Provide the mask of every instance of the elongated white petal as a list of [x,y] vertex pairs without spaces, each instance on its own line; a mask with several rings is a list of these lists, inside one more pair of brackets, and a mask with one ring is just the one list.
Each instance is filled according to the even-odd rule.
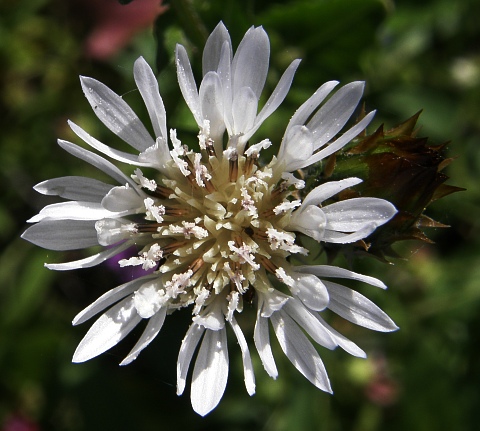
[[337,139],[316,153],[305,162],[301,167],[309,166],[322,160],[344,147],[348,143],[351,141],[366,128],[373,118],[375,111],[373,111],[368,114],[359,122],[346,132]]
[[72,322],[73,326],[83,323],[102,311],[129,295],[140,288],[142,284],[151,279],[152,275],[139,278],[123,284],[106,292],[95,301],[76,315]]
[[60,251],[80,249],[98,245],[96,230],[95,230],[95,221],[52,220],[44,220],[30,227],[22,234],[22,238],[36,245],[47,249]]
[[231,40],[228,31],[222,21],[215,28],[209,36],[206,42],[203,53],[202,62],[202,73],[204,77],[209,71],[217,71],[219,66],[222,50],[225,43],[228,43],[229,49],[229,61],[231,61],[232,55]]
[[293,298],[288,301],[283,310],[299,324],[315,342],[331,350],[337,347],[338,345],[332,337],[330,333],[321,323],[316,317],[317,313],[313,313],[306,309],[304,305],[299,301]]
[[328,308],[343,318],[363,327],[374,330],[384,332],[394,331],[398,328],[388,315],[371,301],[359,293],[351,289],[333,282],[325,281],[328,290],[330,295],[330,302]]
[[259,299],[259,307],[261,310],[261,317],[269,317],[276,311],[280,310],[289,299],[290,297],[276,290],[270,290],[272,291],[266,292],[257,291]]
[[187,331],[180,348],[177,363],[177,395],[181,395],[185,389],[186,379],[191,360],[198,344],[206,328],[195,324],[192,324]]
[[233,134],[244,134],[248,132],[254,123],[257,111],[258,103],[258,99],[250,87],[243,87],[236,92],[233,101],[232,109],[233,119]]
[[287,133],[285,140],[288,143],[283,147],[283,151],[279,155],[279,159],[285,164],[284,168],[286,172],[291,172],[297,169],[297,166],[303,165],[305,161],[311,157],[313,153],[313,136],[310,130],[304,126],[297,125],[291,128]]
[[166,112],[163,101],[160,94],[158,82],[152,70],[143,57],[139,57],[135,62],[134,67],[134,76],[137,86],[147,108],[156,137],[168,138],[166,120]]
[[311,237],[317,241],[321,241],[324,236],[324,232],[326,221],[325,215],[321,208],[311,205],[304,208],[303,206],[292,214],[292,218],[290,221],[289,228],[299,231]]
[[268,323],[268,319],[261,316],[261,312],[260,306],[257,310],[257,317],[254,332],[254,342],[263,366],[268,375],[274,379],[276,379],[278,375],[277,369],[272,352],[270,343]]
[[226,328],[217,331],[207,330],[201,344],[195,364],[192,377],[191,394],[191,399],[193,410],[203,417],[216,407],[222,397],[226,387],[229,365],[226,332]]
[[319,277],[334,278],[343,278],[361,281],[374,286],[384,289],[386,289],[386,285],[380,280],[376,278],[357,273],[346,269],[334,266],[326,265],[305,265],[301,266],[295,266],[295,272],[304,272],[314,274]]
[[44,181],[36,185],[34,189],[38,192],[45,195],[55,195],[67,199],[92,202],[100,202],[113,186],[92,178],[77,176],[71,176],[67,177],[60,177]]
[[328,292],[325,286],[319,278],[311,274],[303,274],[295,272],[295,273],[290,274],[294,281],[294,283],[289,287],[292,293],[298,297],[309,309],[319,311],[325,309],[329,302]]
[[75,269],[86,268],[90,267],[95,266],[116,255],[120,253],[133,245],[133,241],[127,241],[116,246],[103,251],[88,257],[79,260],[62,263],[52,264],[45,264],[45,267],[52,270],[62,271]]
[[[210,121],[210,133],[214,141],[220,141],[222,135],[225,130],[225,124],[223,118],[224,107],[223,106],[223,96],[220,78],[216,72],[209,72],[204,78],[200,86],[199,95],[201,102],[201,108],[203,119]],[[198,125],[203,128],[203,123]]]
[[320,389],[327,392],[332,392],[326,371],[322,361],[319,355],[305,335],[299,328],[292,318],[287,315],[285,311],[280,310],[270,317],[274,330],[280,345],[284,353],[298,370],[313,384]]
[[333,230],[325,229],[323,237],[323,241],[332,243],[343,244],[351,243],[365,238],[375,231],[378,226],[374,223],[365,225],[358,230],[354,232],[349,234],[340,232]]
[[269,65],[270,47],[268,36],[262,27],[258,27],[249,29],[240,43],[235,54],[232,64],[233,84],[233,91],[234,97],[240,92],[243,87],[250,87],[258,100],[264,87]]
[[248,140],[258,129],[265,120],[267,118],[278,108],[285,98],[292,84],[293,78],[301,60],[298,59],[293,61],[285,71],[273,92],[255,119],[254,126],[249,131],[245,139]]
[[134,148],[141,151],[153,145],[154,141],[138,117],[124,100],[118,95],[102,83],[92,78],[82,76],[80,79],[85,96],[89,102],[98,118],[114,133]]
[[[338,181],[330,181],[325,183],[318,186],[308,193],[308,194],[304,199],[302,203],[302,207],[309,205],[318,205],[329,198],[348,188],[352,187],[362,182],[361,179],[352,177]],[[348,200],[349,203],[351,200]]]
[[145,329],[140,338],[133,348],[126,357],[119,365],[127,365],[136,359],[142,350],[149,345],[152,340],[157,336],[161,329],[165,320],[166,313],[167,309],[164,307],[159,310],[155,315],[150,318],[148,323]]
[[341,334],[329,325],[320,317],[319,313],[312,313],[318,320],[324,328],[330,332],[330,335],[337,345],[347,352],[354,356],[362,358],[366,358],[366,353],[359,347],[353,342]]
[[197,124],[203,124],[203,119],[201,113],[200,99],[188,56],[185,49],[182,45],[176,45],[176,59],[177,77],[181,91],[185,101],[193,114]]
[[137,155],[121,151],[114,149],[102,143],[93,137],[80,127],[73,122],[69,120],[68,123],[73,132],[85,142],[89,145],[105,155],[114,159],[118,161],[126,163],[131,165],[142,166],[152,166],[152,163],[144,163],[139,160],[139,156]]
[[250,396],[255,393],[255,379],[253,367],[250,354],[248,347],[247,342],[243,333],[235,318],[233,316],[230,323],[235,334],[242,353],[242,358],[244,370],[244,376],[245,384],[247,391]]
[[349,199],[337,202],[322,208],[327,218],[326,229],[345,232],[353,232],[363,228],[367,225],[373,224],[379,226],[385,223],[395,215],[397,211],[395,207],[389,202],[385,200],[376,198],[369,198],[357,198]]
[[62,140],[58,140],[58,145],[66,151],[78,158],[85,161],[95,167],[99,169],[117,181],[118,183],[123,184],[128,183],[134,187],[136,186],[133,180],[125,175],[120,169],[102,157],[98,155],[67,141]]
[[[224,118],[225,125],[229,135],[233,134],[232,128],[233,128],[232,104],[233,98],[233,94],[231,70],[231,64],[232,52],[231,43],[225,41],[223,44],[219,63],[217,72],[221,82],[223,96]],[[223,152],[223,143],[218,150],[216,147],[217,154],[221,154],[220,148]]]
[[325,99],[338,84],[338,81],[330,81],[325,83],[315,91],[313,95],[299,107],[295,113],[292,117],[287,126],[284,139],[282,142],[279,154],[282,154],[284,145],[286,144],[285,139],[290,129],[295,126],[301,126],[305,124],[314,111]]
[[62,202],[45,206],[37,215],[28,220],[29,223],[38,222],[44,220],[63,220],[67,219],[72,220],[98,220],[104,218],[117,216],[119,213],[110,211],[104,208],[100,203],[92,202],[69,201],[67,202]]
[[92,326],[80,343],[75,352],[72,361],[76,363],[84,362],[97,356],[103,353],[114,346],[126,336],[142,319],[137,313],[133,303],[133,299],[129,297],[111,308],[101,316]]
[[315,150],[328,142],[342,129],[353,113],[359,102],[363,94],[364,82],[352,82],[342,87],[321,107],[307,124],[316,138],[315,143]]
[[107,195],[102,200],[101,204],[105,209],[114,213],[134,213],[139,211],[144,208],[144,198],[147,196],[142,192],[134,188],[127,186],[118,186],[111,189]]

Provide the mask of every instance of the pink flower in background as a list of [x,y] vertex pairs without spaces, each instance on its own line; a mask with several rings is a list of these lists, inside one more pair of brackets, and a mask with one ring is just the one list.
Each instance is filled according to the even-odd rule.
[[136,0],[126,5],[121,4],[116,0],[82,0],[78,3],[87,9],[95,23],[85,42],[85,52],[86,56],[96,59],[103,60],[110,58],[114,55],[131,40],[132,37],[142,30],[151,26],[155,20],[157,16],[165,11],[167,7],[161,5],[161,0]]

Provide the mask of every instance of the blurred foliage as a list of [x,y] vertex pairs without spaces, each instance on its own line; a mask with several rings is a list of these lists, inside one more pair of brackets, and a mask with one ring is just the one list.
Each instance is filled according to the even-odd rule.
[[[473,0],[289,0],[172,1],[169,10],[158,17],[154,26],[132,36],[122,50],[108,59],[91,59],[85,54],[84,43],[93,30],[93,2],[52,0],[0,1],[0,105],[1,139],[0,264],[0,425],[7,431],[21,421],[28,430],[151,430],[162,429],[218,430],[393,430],[474,430],[478,427],[480,338],[480,190],[478,186],[480,113],[479,1]],[[77,141],[65,123],[69,117],[104,142],[121,145],[95,118],[81,92],[77,75],[95,76],[123,96],[143,118],[148,118],[133,84],[132,63],[141,54],[156,67],[171,126],[194,137],[194,125],[177,88],[173,60],[174,43],[184,43],[193,57],[194,69],[199,77],[203,38],[223,19],[236,45],[249,25],[263,25],[270,35],[272,59],[265,95],[270,92],[292,58],[304,58],[287,99],[259,132],[278,144],[288,120],[298,106],[327,79],[343,81],[366,80],[366,108],[378,110],[369,134],[385,123],[385,131],[422,109],[419,136],[429,137],[432,146],[448,142],[441,157],[457,159],[445,169],[450,184],[468,189],[432,204],[426,215],[452,227],[428,232],[436,245],[399,244],[395,251],[409,258],[387,265],[370,259],[350,261],[354,270],[381,278],[391,288],[385,292],[361,286],[402,328],[394,334],[376,334],[339,321],[332,323],[369,353],[368,360],[352,358],[342,351],[321,351],[336,395],[323,394],[302,378],[276,349],[280,375],[278,381],[270,381],[254,353],[258,393],[251,399],[244,390],[239,347],[231,343],[231,373],[225,397],[215,411],[203,419],[192,413],[187,395],[175,396],[175,364],[179,345],[188,323],[188,315],[176,314],[153,343],[132,365],[120,369],[117,364],[138,337],[140,327],[121,345],[84,365],[70,364],[71,356],[87,327],[70,328],[71,318],[100,294],[121,282],[106,266],[58,274],[44,269],[42,263],[76,258],[80,253],[59,254],[39,249],[18,239],[27,219],[52,200],[33,192],[32,185],[51,177],[79,174],[99,174],[56,147],[56,137]],[[252,320],[247,309],[241,325],[250,338]]]

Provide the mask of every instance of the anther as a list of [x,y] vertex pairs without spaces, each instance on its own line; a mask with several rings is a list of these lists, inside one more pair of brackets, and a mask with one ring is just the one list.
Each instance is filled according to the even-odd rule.
[[238,175],[238,154],[236,150],[231,152],[229,159],[229,181],[234,183],[237,179]]
[[150,193],[154,196],[160,198],[167,199],[173,194],[174,194],[173,190],[170,189],[166,187],[157,185],[156,189],[152,192]]
[[189,265],[188,269],[192,271],[193,273],[192,275],[199,271],[200,270],[204,263],[204,261],[202,258],[198,258],[194,260],[191,265]]
[[170,216],[178,217],[187,215],[189,211],[185,209],[181,208],[169,207],[165,207],[165,215]]
[[257,152],[253,152],[250,156],[247,157],[245,162],[244,169],[245,175],[248,176],[252,173],[253,167],[256,163],[259,157],[259,155]]
[[159,228],[165,226],[165,223],[147,223],[143,224],[137,224],[136,227],[138,233],[157,233]]
[[215,149],[214,147],[214,143],[213,139],[209,138],[208,138],[205,144],[206,149],[208,156],[216,157]]
[[189,242],[187,241],[175,241],[166,246],[162,248],[162,251],[164,256],[170,254],[171,254],[174,252],[179,248],[186,245]]
[[268,259],[263,256],[258,256],[258,259],[261,265],[268,271],[273,274],[275,274],[278,268],[272,261]]

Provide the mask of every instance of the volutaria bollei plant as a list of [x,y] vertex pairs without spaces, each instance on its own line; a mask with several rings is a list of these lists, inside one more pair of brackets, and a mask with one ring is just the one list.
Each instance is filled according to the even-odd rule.
[[[192,361],[191,402],[194,410],[203,417],[219,404],[226,386],[229,369],[227,330],[235,336],[243,362],[245,386],[249,395],[255,394],[255,377],[249,348],[255,347],[265,372],[275,380],[278,374],[270,342],[271,332],[294,367],[315,386],[328,393],[332,391],[325,367],[312,341],[329,350],[339,347],[355,357],[366,357],[363,350],[328,324],[321,315],[327,309],[350,322],[375,331],[390,332],[398,327],[379,307],[357,291],[343,285],[343,280],[354,280],[385,290],[383,281],[339,266],[312,264],[321,250],[378,250],[378,244],[390,245],[394,240],[389,235],[402,229],[399,204],[368,193],[369,179],[341,174],[345,160],[366,164],[375,151],[384,155],[394,133],[413,140],[411,123],[388,134],[367,135],[366,128],[376,113],[362,113],[347,126],[363,95],[364,82],[354,82],[341,86],[335,80],[323,84],[293,114],[280,141],[256,140],[255,134],[266,118],[272,115],[286,97],[300,61],[292,61],[260,111],[258,105],[268,72],[270,44],[264,28],[249,28],[234,54],[227,28],[221,22],[208,38],[203,53],[203,79],[197,88],[185,47],[177,44],[175,57],[179,88],[198,126],[198,147],[192,149],[183,144],[175,129],[167,127],[167,115],[155,75],[142,56],[133,65],[134,78],[149,115],[154,137],[120,96],[94,78],[81,77],[82,89],[95,114],[103,124],[133,148],[131,152],[119,151],[99,141],[75,123],[69,122],[71,129],[90,149],[61,139],[57,142],[62,149],[110,176],[110,183],[76,175],[47,180],[34,187],[39,193],[59,196],[67,201],[46,206],[32,219],[22,238],[50,250],[69,250],[103,246],[103,250],[84,259],[45,266],[58,271],[92,267],[129,250],[130,254],[118,262],[119,267],[141,267],[142,275],[105,293],[73,319],[74,326],[96,318],[73,355],[73,362],[85,362],[113,347],[144,320],[148,321],[142,334],[121,365],[129,364],[156,338],[167,316],[177,311],[191,314],[191,323],[182,341],[177,360],[177,395],[184,393],[188,371]],[[252,344],[248,341],[236,318],[247,307],[255,318]],[[279,150],[270,160],[264,160],[261,153],[272,145]],[[132,166],[126,175],[111,160],[122,162]],[[318,174],[327,165],[331,173]]]

